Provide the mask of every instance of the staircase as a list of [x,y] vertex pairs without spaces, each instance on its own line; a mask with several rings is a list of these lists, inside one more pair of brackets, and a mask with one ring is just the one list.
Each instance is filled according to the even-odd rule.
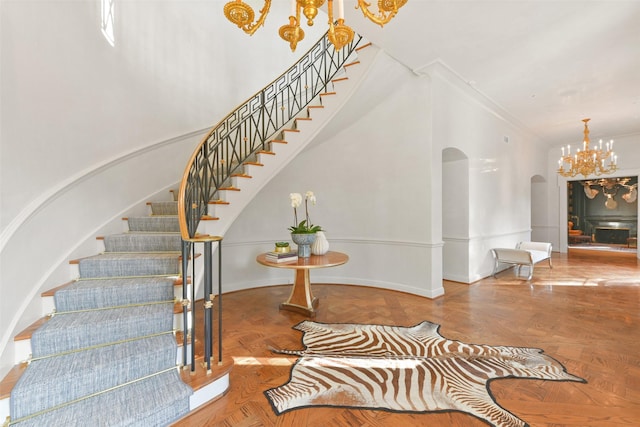
[[[18,364],[0,384],[0,420],[7,418],[6,424],[15,426],[84,425],[99,424],[137,426],[168,425],[204,403],[223,394],[229,386],[230,361],[226,361],[212,372],[203,373],[199,363],[196,370],[209,379],[193,381],[189,373],[177,369],[186,362],[179,347],[184,341],[176,331],[184,327],[182,298],[181,275],[185,236],[179,217],[181,207],[192,202],[188,200],[177,201],[177,194],[174,200],[150,203],[150,216],[127,218],[127,232],[103,237],[104,253],[71,262],[77,269],[77,280],[43,294],[43,306],[53,313],[16,337],[17,360],[30,359],[29,364]],[[320,95],[247,157],[215,165],[211,170],[225,168],[229,172],[206,196],[206,211],[197,215],[198,221],[190,230],[191,235],[223,235],[239,214],[263,186],[308,145],[327,122],[335,115],[364,78],[368,69],[362,62],[371,64],[378,50],[370,46],[358,50]],[[194,354],[195,339],[185,353]],[[185,194],[184,184],[179,193]]]
[[[254,105],[255,96],[222,121],[197,148],[181,185],[179,211],[182,238],[187,239],[197,231],[206,235],[223,236],[241,212],[262,188],[312,142],[314,138],[338,112],[364,80],[380,50],[368,43],[363,43],[348,56],[333,78],[328,81],[321,92],[281,127],[269,135],[257,135],[261,132],[254,123],[271,122],[271,117],[254,119],[260,112],[242,115]],[[289,110],[283,104],[301,102],[296,99],[285,101],[271,101],[272,105],[261,108],[272,110]],[[277,79],[263,91],[268,93],[270,88],[283,86]],[[247,149],[238,141],[250,140],[254,149]],[[210,189],[201,177],[208,175],[214,184]],[[299,70],[289,70],[286,74],[304,74]],[[214,219],[214,221],[199,222],[200,218]]]
[[54,300],[55,311],[33,332],[25,345],[30,347],[31,359],[11,391],[10,409],[11,421],[7,424],[21,427],[59,425],[95,425],[97,420],[108,419],[108,425],[167,425],[190,411],[194,390],[182,381],[178,366],[180,354],[174,330],[175,306],[174,288],[180,280],[180,254],[181,240],[178,232],[177,201],[151,203],[151,216],[127,219],[128,232],[104,237],[104,253],[71,262],[78,268],[78,280],[60,287],[44,298]]

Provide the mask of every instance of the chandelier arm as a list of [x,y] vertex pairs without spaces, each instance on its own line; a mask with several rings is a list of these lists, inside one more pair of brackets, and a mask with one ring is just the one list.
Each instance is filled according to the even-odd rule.
[[406,2],[406,0],[393,0],[386,3],[390,3],[390,8],[388,5],[384,10],[380,7],[383,0],[379,1],[379,9],[377,15],[373,13],[369,10],[370,3],[368,3],[364,0],[358,0],[358,4],[356,5],[356,9],[360,8],[364,16],[373,22],[381,26],[382,27],[393,19],[397,13],[399,8],[403,6]]
[[250,25],[249,34],[251,35],[260,27],[264,25],[264,22],[270,9],[271,4],[271,0],[265,0],[265,2],[264,6],[260,11],[260,16],[258,20],[251,27]]
[[247,34],[252,35],[263,25],[270,10],[272,0],[265,0],[262,9],[259,10],[260,16],[255,22],[252,22],[254,15],[253,9],[248,5],[242,2],[242,0],[236,0],[226,4],[224,8],[224,14],[229,21],[235,24]]
[[248,25],[246,29],[242,28],[247,34],[252,35],[256,32],[257,29],[264,25],[264,22],[270,10],[271,0],[265,0],[264,6],[260,11],[260,16],[256,22]]

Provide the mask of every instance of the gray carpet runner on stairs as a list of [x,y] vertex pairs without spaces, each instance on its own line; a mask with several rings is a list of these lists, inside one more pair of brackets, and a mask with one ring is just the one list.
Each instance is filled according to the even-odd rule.
[[174,281],[180,270],[180,241],[176,202],[162,202],[151,206],[152,216],[128,219],[129,232],[105,237],[105,253],[79,260],[79,280],[56,291],[54,298],[57,313],[31,335],[32,360],[11,393],[11,424],[18,426],[165,426],[189,412],[189,398],[193,390],[182,382],[176,366],[177,346],[173,331]]
[[[83,280],[77,281],[57,291],[54,296],[55,305],[57,312],[65,312],[73,310],[82,310],[94,308],[101,308],[150,302],[171,300],[174,296],[173,288],[174,278],[163,278],[154,277],[144,278],[133,278],[112,278],[97,280]],[[122,292],[123,288],[128,292]]]

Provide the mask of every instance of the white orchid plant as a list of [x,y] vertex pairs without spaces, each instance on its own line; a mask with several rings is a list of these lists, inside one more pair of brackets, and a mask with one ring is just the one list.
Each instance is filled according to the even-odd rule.
[[310,224],[309,215],[309,211],[308,207],[309,203],[316,204],[316,197],[312,191],[307,191],[304,196],[305,212],[305,219],[298,223],[297,209],[302,205],[303,197],[300,193],[290,193],[289,198],[290,196],[291,205],[294,210],[294,225],[288,228],[294,234],[313,234],[319,231],[322,231],[322,226]]

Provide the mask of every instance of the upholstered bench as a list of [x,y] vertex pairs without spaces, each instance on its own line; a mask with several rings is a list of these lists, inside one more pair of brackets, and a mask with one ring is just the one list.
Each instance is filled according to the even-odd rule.
[[551,243],[541,242],[520,242],[515,249],[505,248],[496,248],[492,249],[494,260],[494,267],[492,275],[495,277],[501,263],[516,265],[516,274],[519,274],[520,267],[524,265],[529,267],[529,275],[527,280],[532,279],[535,264],[548,259],[550,269],[552,268],[551,253],[552,247]]

